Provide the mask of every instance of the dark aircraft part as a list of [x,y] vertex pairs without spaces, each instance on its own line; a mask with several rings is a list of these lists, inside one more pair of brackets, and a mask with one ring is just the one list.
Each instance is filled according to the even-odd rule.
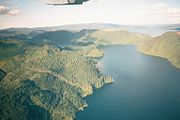
[[59,4],[58,2],[56,3],[48,3],[48,5],[76,5],[83,4],[83,2],[86,2],[90,0],[67,0],[67,3],[62,3],[64,2],[59,1]]

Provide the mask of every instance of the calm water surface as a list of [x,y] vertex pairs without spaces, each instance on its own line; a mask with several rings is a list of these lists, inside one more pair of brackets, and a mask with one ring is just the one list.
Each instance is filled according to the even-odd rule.
[[131,46],[110,46],[104,48],[105,56],[100,60],[102,73],[107,74],[113,77],[115,81],[115,83],[105,86],[95,91],[93,95],[87,97],[87,101],[89,106],[82,112],[78,112],[76,120],[180,120],[180,71],[171,65],[167,60],[156,57],[148,56],[137,52],[135,47]]

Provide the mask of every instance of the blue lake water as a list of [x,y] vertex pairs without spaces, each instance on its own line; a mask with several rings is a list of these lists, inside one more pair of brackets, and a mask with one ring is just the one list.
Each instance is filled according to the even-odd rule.
[[89,106],[82,112],[78,112],[76,120],[180,120],[180,70],[171,65],[167,60],[161,58],[140,54],[142,53],[137,52],[135,46],[110,46],[104,48],[105,56],[99,61],[102,65],[101,70],[103,74],[109,75],[113,77],[115,81],[113,84],[106,85],[101,88],[96,90],[91,96],[87,97],[87,101]]

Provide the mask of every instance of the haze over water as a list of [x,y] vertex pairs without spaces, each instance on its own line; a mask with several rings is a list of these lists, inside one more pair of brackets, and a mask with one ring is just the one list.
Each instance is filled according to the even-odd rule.
[[105,53],[104,57],[100,61],[100,63],[103,64],[103,68],[101,70],[103,74],[107,74],[113,77],[115,81],[115,83],[106,86],[102,88],[95,91],[93,95],[89,96],[87,99],[89,107],[82,112],[78,112],[76,120],[179,120],[180,118],[180,70],[171,65],[167,60],[161,58],[150,56],[144,55],[137,52],[135,47],[131,46],[110,46],[104,48]]

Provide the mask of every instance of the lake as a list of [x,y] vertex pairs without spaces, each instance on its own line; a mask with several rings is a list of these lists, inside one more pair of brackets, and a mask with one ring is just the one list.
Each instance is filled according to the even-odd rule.
[[94,91],[93,95],[87,97],[87,101],[89,106],[82,112],[78,112],[76,120],[180,120],[180,70],[171,65],[166,59],[145,55],[142,54],[136,51],[136,47],[132,46],[109,46],[103,48],[105,52],[104,57],[100,60],[101,68],[102,73],[112,76],[115,81],[114,83],[105,86],[101,88]]

